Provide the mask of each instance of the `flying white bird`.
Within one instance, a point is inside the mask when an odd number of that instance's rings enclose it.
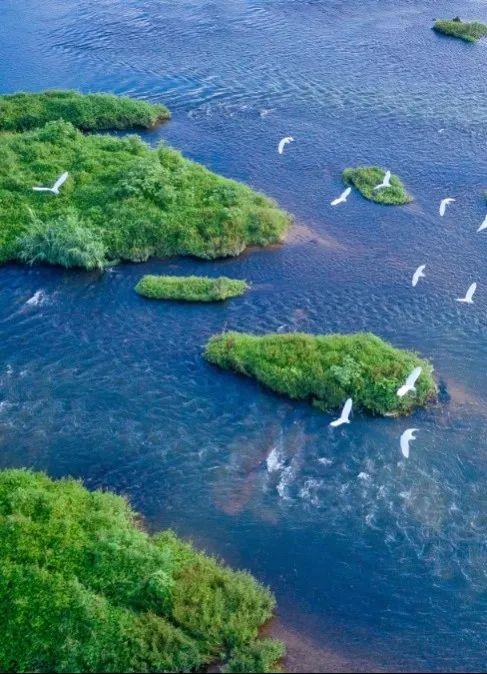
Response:
[[[487,215],[486,215],[484,220],[478,229],[477,232],[480,232],[486,229],[487,229]]]
[[[32,190],[40,192],[50,192],[58,196],[60,188],[66,181],[69,175],[69,172],[64,172],[56,181],[52,187],[33,187]]]
[[[418,267],[414,273],[413,277],[412,278],[412,285],[414,288],[417,284],[420,278],[424,278],[426,276],[423,272],[426,266],[426,265],[423,264]]]
[[[290,136],[284,138],[279,142],[278,149],[279,154],[283,154],[284,149],[287,144],[293,142],[294,138]]]
[[[411,391],[416,391],[415,383],[421,374],[422,368],[417,366],[410,374],[407,378],[405,384],[398,389],[397,394],[400,397],[402,397]]]
[[[451,204],[451,203],[455,202],[455,198],[445,198],[440,202],[439,213],[442,218],[445,214],[447,205]]]
[[[384,176],[383,182],[378,185],[374,187],[374,190],[390,187],[391,173],[391,171],[387,170]]]
[[[473,296],[475,292],[477,287],[477,282],[476,284],[475,282],[470,285],[464,298],[457,298],[457,300],[456,301],[469,304],[473,304]]]
[[[416,438],[414,434],[415,432],[419,432],[419,429],[414,428],[410,428],[405,431],[401,436],[400,441],[401,452],[406,459],[409,458],[409,444],[411,440],[415,440]]]
[[[349,417],[352,410],[352,405],[353,403],[350,397],[344,404],[340,418],[330,423],[330,426],[337,427],[341,425],[346,423],[350,423]]]
[[[349,187],[338,197],[338,198],[334,199],[331,203],[332,206],[336,206],[341,203],[345,203],[353,188]]]

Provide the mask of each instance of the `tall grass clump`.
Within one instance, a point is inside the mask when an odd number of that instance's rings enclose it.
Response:
[[[39,222],[52,223],[74,216],[104,249],[109,260],[143,261],[152,256],[188,255],[206,259],[237,255],[250,245],[264,246],[282,240],[290,221],[290,216],[278,208],[275,202],[240,183],[217,175],[165,145],[152,149],[135,135],[122,138],[103,135],[84,135],[69,122],[53,121],[38,129],[21,133],[0,133],[0,262],[25,259],[25,237],[33,227],[32,211]],[[58,196],[32,191],[34,185],[51,185],[64,170],[70,173]]]
[[[89,270],[96,269],[101,269],[106,265],[105,247],[102,241],[95,236],[93,232],[83,226],[79,221],[77,215],[69,213],[50,222],[44,222],[34,217],[31,225],[24,235],[19,238],[18,244],[20,260],[32,265],[41,263],[62,266],[66,268],[77,267]]]
[[[413,199],[407,192],[401,180],[395,175],[391,175],[391,186],[377,190],[373,189],[384,180],[385,170],[379,167],[371,166],[364,166],[355,168],[348,168],[343,171],[342,176],[344,181],[347,185],[351,185],[358,189],[364,197],[379,204],[392,205],[402,205],[411,202]]]
[[[432,29],[442,34],[458,38],[468,42],[475,42],[480,39],[487,37],[487,25],[481,22],[476,21],[472,22],[464,22],[458,17],[448,20],[437,20]]]
[[[432,366],[412,352],[396,348],[369,332],[349,335],[272,334],[259,336],[235,332],[229,332],[212,337],[206,347],[205,356],[208,361],[219,366],[256,379],[272,390],[294,399],[305,400],[325,411],[330,411],[341,406],[348,397],[352,397],[356,408],[375,415],[403,415],[411,413],[415,408],[424,406],[436,397],[436,387],[432,375]],[[416,384],[417,392],[401,398],[397,397],[397,391],[411,371],[418,365],[424,369]]]
[[[185,277],[167,276],[145,275],[138,283],[135,288],[136,292],[145,297],[152,299],[175,300],[194,302],[208,302],[221,301],[244,294],[248,288],[248,284],[244,281],[223,277],[215,278],[192,276]]]
[[[231,571],[213,559],[197,552],[169,531],[152,537],[141,529],[133,512],[125,500],[111,493],[89,492],[79,483],[68,479],[53,481],[43,474],[19,470],[0,471],[0,670],[22,672],[174,672],[203,671],[208,664],[219,659],[233,671],[233,663],[281,656],[281,646],[275,642],[260,641],[257,630],[273,613],[275,599],[247,573]]]
[[[164,105],[103,93],[84,94],[74,91],[53,90],[36,93],[14,93],[0,96],[0,131],[24,131],[43,126],[49,121],[64,120],[85,131],[118,130],[134,128],[151,128],[170,118],[170,113]]]

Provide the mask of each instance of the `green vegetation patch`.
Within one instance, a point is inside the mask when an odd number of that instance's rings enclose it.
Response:
[[[43,126],[49,121],[64,120],[70,122],[76,127],[85,131],[118,130],[134,128],[152,128],[171,117],[168,109],[163,105],[107,94],[84,94],[74,91],[62,91],[55,90],[38,93],[19,93],[0,96],[0,131],[24,131]]]
[[[437,20],[433,27],[435,31],[446,35],[455,37],[470,42],[475,42],[480,39],[487,37],[487,25],[481,22],[476,21],[472,22],[464,22],[458,17],[451,20]]]
[[[192,276],[185,277],[146,275],[138,282],[135,288],[136,292],[145,297],[153,299],[176,300],[195,302],[211,302],[224,300],[244,294],[248,288],[248,284],[242,280],[237,280],[224,277],[215,278]]]
[[[258,629],[272,614],[275,605],[272,595],[248,574],[231,570],[182,542],[169,531],[152,537],[141,530],[134,514],[125,500],[111,493],[89,492],[80,483],[70,480],[53,481],[43,474],[17,470],[0,471],[0,671],[35,672],[172,672],[203,671],[205,665],[218,659],[227,661],[228,671],[239,671],[244,662],[264,663],[270,669],[282,652],[280,643],[258,639]]]
[[[355,168],[348,168],[343,171],[342,175],[344,182],[357,188],[365,198],[380,204],[391,205],[402,205],[410,202],[414,199],[407,192],[401,180],[395,175],[391,175],[390,186],[380,189],[373,189],[382,182],[386,173],[384,169],[373,166],[364,166]]]
[[[153,255],[160,256],[188,255],[206,259],[237,255],[250,245],[262,246],[281,241],[291,220],[289,215],[278,208],[275,202],[240,183],[219,176],[163,145],[153,150],[137,136],[121,138],[104,135],[85,135],[68,122],[55,121],[33,131],[0,134],[0,262],[15,260],[33,262],[40,261],[91,268],[119,260],[142,261]],[[52,186],[66,170],[70,175],[57,194],[33,191],[33,186]]]
[[[411,413],[415,408],[424,406],[436,397],[436,387],[432,375],[432,366],[409,351],[398,349],[370,333],[360,333],[349,335],[272,334],[259,336],[235,332],[229,332],[212,337],[206,346],[205,355],[207,360],[221,367],[255,378],[274,391],[288,396],[293,399],[306,400],[326,412],[341,406],[348,397],[353,397],[355,407],[374,415],[403,415]],[[399,399],[396,392],[417,365],[424,369],[416,384],[417,392]]]

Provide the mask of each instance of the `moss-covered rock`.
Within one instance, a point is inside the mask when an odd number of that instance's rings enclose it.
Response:
[[[481,22],[476,21],[470,22],[464,22],[458,17],[451,20],[437,20],[432,29],[442,34],[458,38],[468,42],[475,42],[480,39],[487,37],[487,25]]]
[[[364,197],[379,204],[390,205],[402,205],[411,202],[413,199],[407,192],[401,180],[395,175],[391,175],[390,187],[375,189],[383,180],[385,175],[385,170],[381,168],[373,166],[362,166],[355,168],[348,168],[344,170],[342,176],[344,181],[347,185],[351,185],[358,189]]]
[[[91,248],[98,242],[105,252],[106,259],[140,261],[152,256],[189,255],[207,259],[237,255],[250,245],[263,246],[281,241],[291,220],[272,200],[235,181],[224,178],[185,158],[178,152],[164,145],[154,150],[136,136],[122,138],[99,135],[85,135],[68,122],[54,121],[39,129],[22,133],[2,133],[0,139],[0,261],[49,259],[50,252],[43,249],[42,241],[49,247],[53,236],[29,236],[33,229],[52,228],[53,223],[68,222],[76,224],[76,241],[89,239]],[[70,175],[57,196],[50,193],[33,191],[32,186],[51,185],[66,170]],[[73,257],[59,246],[56,254],[60,264]],[[88,238],[79,234],[82,228],[91,232]],[[72,226],[64,240],[69,241],[73,235]]]
[[[194,302],[208,302],[221,301],[244,294],[248,288],[248,284],[244,281],[223,277],[215,278],[192,276],[185,277],[169,276],[145,275],[138,283],[135,288],[136,292],[145,297],[152,299],[174,300]]]
[[[134,514],[125,500],[111,493],[89,492],[73,480],[52,481],[45,475],[28,471],[7,470],[0,473],[0,670],[22,672],[175,672],[200,671],[209,663],[217,659],[239,662],[251,658],[279,656],[279,646],[258,638],[259,627],[271,616],[274,606],[273,596],[248,574],[231,570],[182,542],[170,531],[151,537],[140,529]]]
[[[306,400],[325,411],[330,411],[341,406],[347,398],[353,397],[355,407],[371,414],[382,415],[403,415],[411,413],[415,408],[424,406],[436,397],[436,387],[432,375],[432,366],[412,352],[396,348],[371,333],[360,333],[349,335],[274,334],[259,336],[235,332],[229,332],[212,337],[206,347],[205,356],[208,361],[222,367],[254,378],[276,392],[286,395],[293,399]],[[421,366],[423,371],[416,384],[417,392],[401,398],[397,396],[397,390],[416,366]]]
[[[169,110],[163,105],[103,93],[84,94],[74,91],[53,90],[36,93],[19,93],[0,96],[0,131],[23,131],[44,126],[47,122],[59,120],[68,121],[78,128],[85,131],[118,130],[134,128],[151,128],[170,118]]]

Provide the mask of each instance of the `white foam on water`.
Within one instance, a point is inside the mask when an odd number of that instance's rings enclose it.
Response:
[[[44,290],[41,289],[36,291],[34,295],[25,302],[26,305],[31,306],[38,306],[44,304],[48,298],[48,297]]]
[[[282,454],[282,448],[277,445],[272,449],[266,460],[267,472],[271,473],[279,471],[285,466],[285,459]]]

